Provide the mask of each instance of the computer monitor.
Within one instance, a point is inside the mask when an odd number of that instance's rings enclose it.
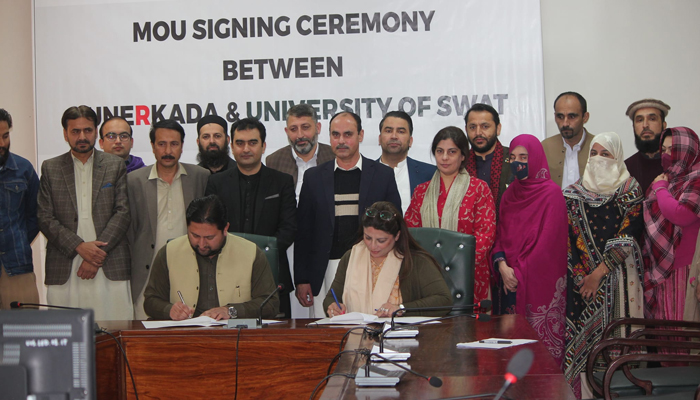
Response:
[[[3,399],[35,399],[39,400],[78,399],[95,400],[96,395],[94,324],[93,310],[75,310],[22,310],[0,311],[0,394]]]

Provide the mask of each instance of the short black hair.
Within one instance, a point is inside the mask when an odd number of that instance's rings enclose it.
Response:
[[[227,213],[226,208],[218,196],[212,193],[211,195],[194,199],[188,206],[186,212],[186,222],[188,227],[192,222],[199,223],[204,223],[214,225],[220,230],[224,230],[227,223]]]
[[[73,120],[81,118],[85,118],[93,122],[94,125],[97,126],[97,115],[91,107],[84,105],[78,106],[73,106],[64,111],[61,120],[62,127],[67,130],[67,123],[69,120]]]
[[[152,125],[149,134],[150,140],[153,145],[155,142],[155,134],[157,129],[169,129],[174,130],[180,133],[181,137],[181,142],[184,143],[185,136],[185,132],[183,127],[176,121],[172,119],[165,119],[157,122]]]
[[[260,138],[262,143],[265,143],[266,137],[266,129],[264,125],[257,119],[253,118],[244,118],[234,123],[231,127],[231,140],[233,141],[234,136],[236,131],[248,130],[257,129],[260,133]]]
[[[492,116],[495,125],[500,125],[500,120],[498,112],[490,105],[481,103],[478,103],[473,105],[467,112],[464,118],[465,126],[467,125],[468,121],[468,116],[472,111],[481,112],[485,111],[489,112]]]
[[[382,119],[379,124],[379,130],[381,134],[383,127],[384,121],[389,117],[399,118],[404,120],[408,122],[410,137],[413,133],[413,125],[412,120],[409,114],[403,111],[393,111],[386,113]]]
[[[580,104],[582,110],[582,114],[585,114],[587,111],[587,103],[584,97],[580,94],[576,92],[570,91],[562,93],[555,99],[554,105],[555,111],[556,109],[556,104],[561,97],[566,96],[573,96],[577,98]]]
[[[8,112],[4,109],[0,108],[0,122],[2,121],[7,122],[8,126],[8,128],[12,128],[12,118],[9,112]]]
[[[352,112],[348,111],[342,111],[337,113],[331,118],[331,119],[329,123],[329,129],[330,131],[330,126],[335,118],[343,114],[347,114],[352,116],[356,123],[357,127],[357,133],[359,134],[360,131],[362,131],[362,124],[360,116]]]
[[[460,150],[461,153],[465,158],[460,168],[466,168],[466,165],[469,158],[469,142],[463,130],[454,126],[449,126],[439,130],[434,138],[431,147],[431,152],[434,157],[438,145],[442,140],[451,139]]]
[[[126,122],[129,127],[129,135],[133,137],[133,130],[131,126],[126,119],[123,118],[119,116],[113,116],[103,122],[99,129],[100,139],[104,139],[103,129],[106,123],[114,119],[118,119],[123,121]]]

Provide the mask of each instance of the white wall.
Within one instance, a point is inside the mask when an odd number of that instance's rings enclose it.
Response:
[[[700,3],[696,0],[591,0],[587,1],[557,0],[541,0],[544,60],[545,97],[547,106],[547,135],[559,134],[553,119],[553,101],[559,93],[570,90],[579,92],[587,99],[591,116],[587,126],[592,133],[615,131],[624,138],[626,156],[635,153],[631,122],[623,113],[631,102],[646,97],[660,98],[672,107],[667,120],[670,127],[682,125],[700,129],[700,113],[696,112],[700,102],[694,96],[700,92],[700,46],[696,43],[700,36],[700,25],[696,20],[700,13]],[[12,150],[36,163],[36,146],[34,122],[34,85],[32,61],[32,2],[25,0],[0,0],[3,20],[0,26],[0,106],[13,114]],[[40,266],[38,239],[35,243],[35,265]]]
[[[700,48],[697,43],[700,38],[700,25],[696,22],[700,13],[700,2],[693,0],[647,0],[583,1],[541,0],[545,82],[545,96],[547,104],[547,136],[559,134],[553,118],[553,101],[559,93],[570,90],[580,92],[587,99],[590,118],[587,127],[592,133],[615,131],[623,138],[626,157],[635,152],[631,121],[624,113],[631,102],[648,97],[661,99],[671,106],[667,120],[668,126],[687,126],[700,132],[700,116],[697,95],[700,91]]]

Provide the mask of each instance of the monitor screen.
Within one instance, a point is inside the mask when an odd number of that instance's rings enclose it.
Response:
[[[0,391],[3,399],[28,399],[47,400],[70,399],[96,399],[94,323],[93,310],[22,310],[0,311],[0,377]]]

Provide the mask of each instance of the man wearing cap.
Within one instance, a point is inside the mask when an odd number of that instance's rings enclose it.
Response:
[[[131,292],[134,305],[134,315],[136,320],[145,320],[148,316],[144,310],[144,292],[155,256],[158,252],[169,240],[186,234],[187,230],[185,215],[186,207],[195,199],[203,196],[211,172],[198,166],[179,162],[182,152],[185,134],[183,127],[176,120],[166,119],[153,124],[149,133],[152,149],[157,162],[153,165],[143,168],[127,175],[127,183],[131,216],[131,221],[127,235],[131,253]]]
[[[124,118],[117,116],[113,116],[103,122],[99,132],[100,136],[99,143],[104,152],[118,156],[124,159],[127,169],[127,173],[141,168],[145,166],[143,160],[139,157],[130,154],[133,144],[133,131],[130,125]]]
[[[663,172],[659,150],[660,146],[660,135],[666,128],[665,118],[671,107],[662,101],[654,99],[643,99],[633,103],[628,107],[626,114],[632,121],[636,147],[639,151],[626,159],[625,163],[629,172],[640,184],[644,194],[656,177]]]
[[[230,138],[227,131],[228,127],[226,120],[219,116],[215,115],[208,115],[199,120],[197,126],[198,137],[196,141],[199,148],[197,159],[200,163],[198,165],[209,170],[213,174],[225,171],[236,166],[236,162],[229,156],[229,150]]]

